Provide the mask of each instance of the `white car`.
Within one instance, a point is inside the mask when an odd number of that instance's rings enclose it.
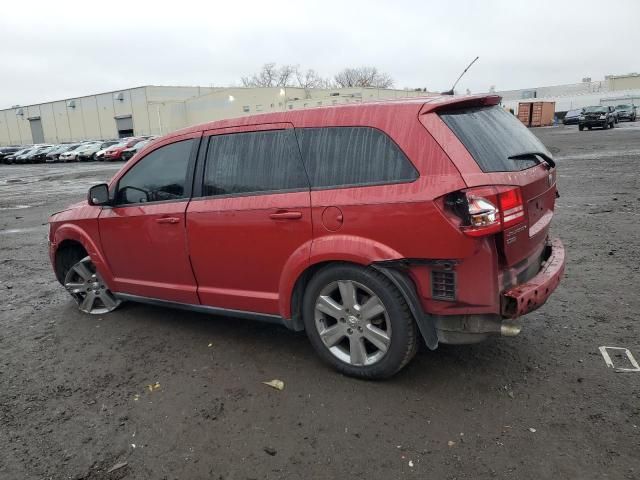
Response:
[[[105,150],[111,146],[119,142],[114,140],[107,141],[100,141],[92,143],[83,148],[78,153],[78,161],[91,161],[97,159],[97,154],[101,151]]]
[[[59,161],[62,162],[78,161],[78,154],[85,148],[92,144],[88,143],[83,143],[75,148],[62,153],[59,156]]]

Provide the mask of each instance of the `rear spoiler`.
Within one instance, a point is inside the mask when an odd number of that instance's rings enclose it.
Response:
[[[477,95],[475,96],[465,96],[453,97],[449,96],[443,97],[438,97],[424,104],[421,109],[419,115],[421,115],[433,112],[439,112],[447,110],[452,110],[472,107],[489,106],[500,104],[502,97],[498,95]]]

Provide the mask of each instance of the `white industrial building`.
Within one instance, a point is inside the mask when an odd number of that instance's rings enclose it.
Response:
[[[276,88],[230,88],[172,86],[143,86],[133,88],[25,106],[16,106],[0,111],[0,145],[19,145],[37,143],[56,143],[95,139],[109,139],[137,135],[162,135],[183,127],[209,121],[267,112],[396,98],[430,95],[418,90],[362,88],[329,89]],[[502,105],[517,113],[519,103],[525,101],[554,101],[557,114],[590,105],[630,103],[640,105],[640,74],[608,76],[602,81],[587,80],[574,84],[531,88],[496,92],[503,97]]]
[[[631,103],[640,106],[640,74],[633,73],[625,75],[611,75],[600,81],[593,81],[589,78],[585,78],[580,83],[496,92],[503,97],[502,104],[505,108],[512,109],[517,113],[519,103],[533,101],[550,101],[555,102],[555,112],[563,113],[569,110],[594,105],[614,105]]]
[[[37,143],[56,143],[95,139],[109,139],[137,135],[162,135],[186,126],[219,119],[230,118],[264,112],[283,111],[292,109],[425,95],[422,91],[368,88],[322,89],[284,88],[232,88],[161,86],[140,87],[25,106],[16,106],[0,111],[0,145],[19,145]]]

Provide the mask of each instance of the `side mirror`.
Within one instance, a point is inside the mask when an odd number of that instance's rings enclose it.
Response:
[[[101,184],[95,185],[89,189],[88,200],[89,205],[99,206],[109,204],[109,192],[108,185],[105,183]]]

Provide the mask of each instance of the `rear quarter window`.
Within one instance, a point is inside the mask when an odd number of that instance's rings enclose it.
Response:
[[[304,164],[312,187],[316,189],[410,182],[418,178],[417,170],[391,138],[381,131],[370,127],[324,127],[320,128],[301,128],[296,130]]]
[[[527,154],[542,154],[551,157],[547,149],[516,117],[499,106],[479,107],[449,111],[439,114],[441,118],[463,144],[483,171],[489,172],[520,171],[536,165],[540,162],[532,155],[530,158],[510,158]]]

